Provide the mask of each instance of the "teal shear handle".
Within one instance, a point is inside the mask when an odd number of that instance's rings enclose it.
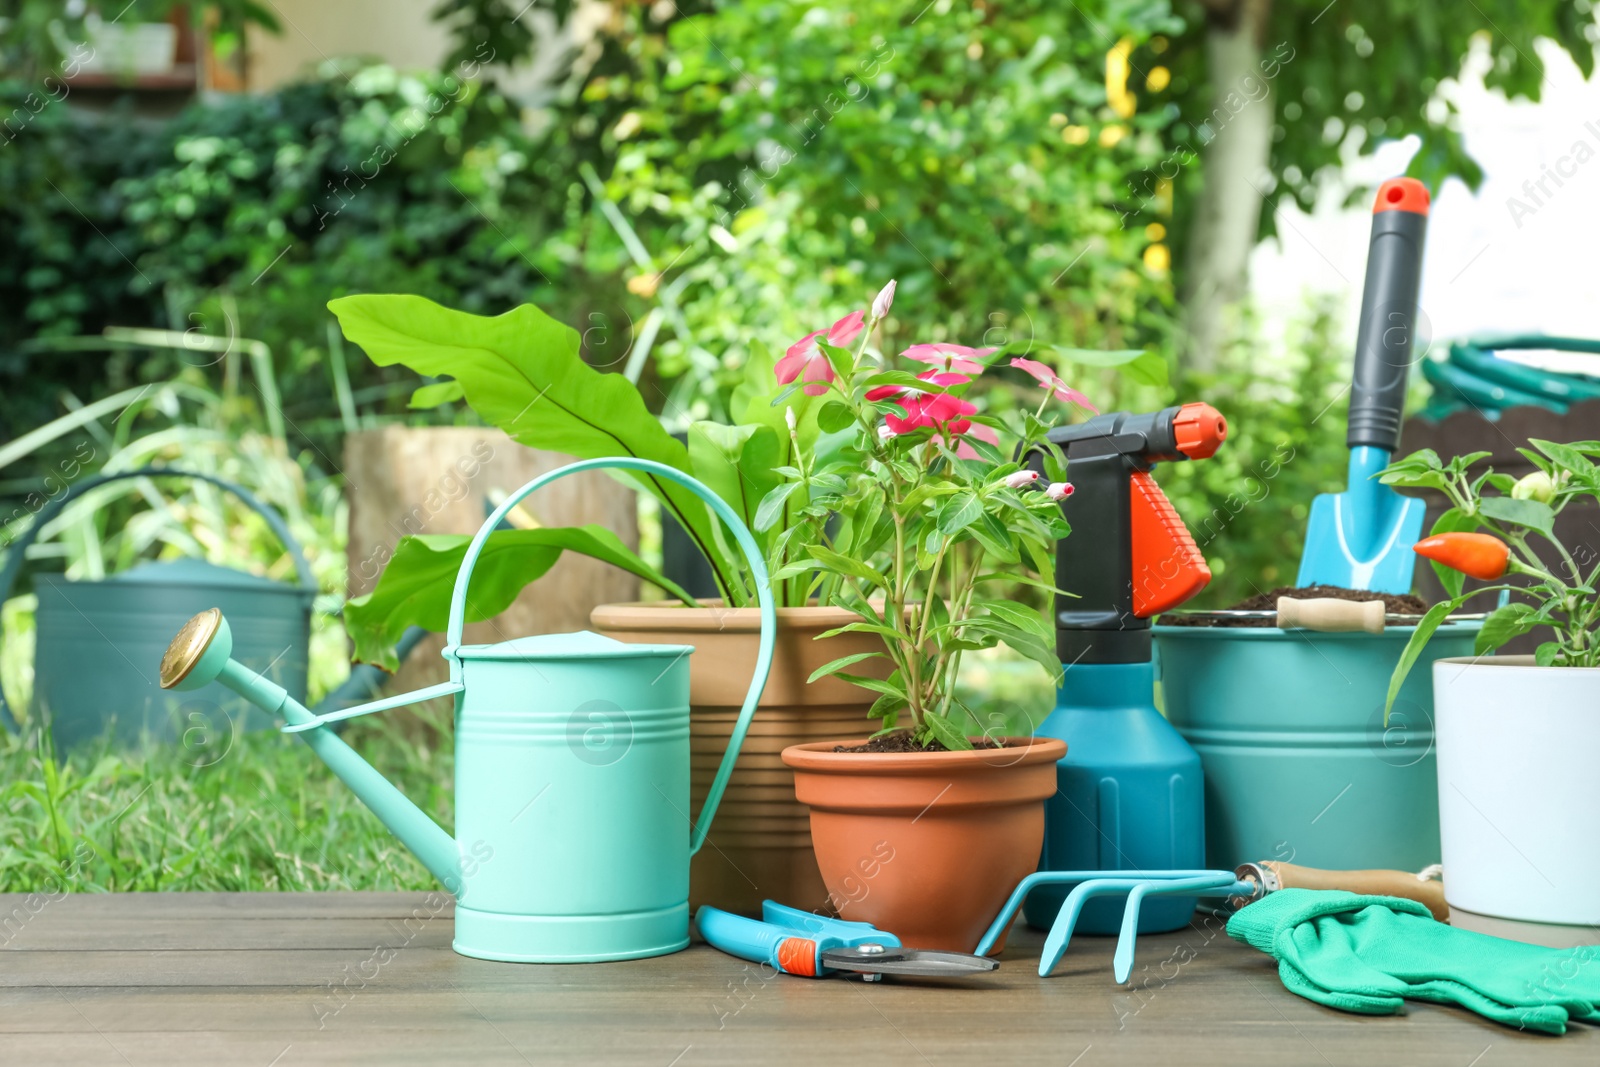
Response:
[[[696,924],[703,938],[714,948],[742,959],[770,966],[783,973],[811,977],[825,976],[834,969],[823,964],[824,951],[870,944],[891,948],[900,946],[899,939],[866,923],[850,922],[804,912],[768,900],[763,903],[763,920],[756,920],[733,914],[711,906],[702,906],[696,914]]]

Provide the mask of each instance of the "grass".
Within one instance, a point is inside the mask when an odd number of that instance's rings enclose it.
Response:
[[[235,735],[197,752],[173,746],[148,746],[131,754],[87,746],[57,761],[46,732],[35,728],[0,740],[0,892],[57,892],[432,889],[433,879],[300,740],[271,731]],[[441,825],[451,826],[452,755],[446,711],[352,724],[345,738]]]

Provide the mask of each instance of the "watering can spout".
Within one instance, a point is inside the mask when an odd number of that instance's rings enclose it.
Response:
[[[212,608],[193,616],[172,641],[161,662],[160,683],[165,689],[190,690],[218,681],[270,715],[280,715],[293,726],[307,726],[302,735],[309,746],[439,881],[460,898],[464,893],[459,852],[455,840],[325,725],[281,687],[230,658],[233,644],[230,628],[219,609]],[[393,703],[410,702],[411,697],[393,699]]]

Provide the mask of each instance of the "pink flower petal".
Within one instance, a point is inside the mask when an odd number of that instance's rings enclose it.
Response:
[[[1011,366],[1024,371],[1033,377],[1044,388],[1051,391],[1055,397],[1065,402],[1076,404],[1091,412],[1098,414],[1098,408],[1093,405],[1084,394],[1068,386],[1052,368],[1038,361],[1017,357],[1010,361]]]
[[[823,334],[822,329],[806,335],[787,349],[785,356],[779,359],[775,365],[774,371],[777,382],[782,385],[789,385],[798,378],[807,361],[818,353],[814,340]]]
[[[999,349],[995,347],[976,349],[965,346],[943,343],[925,343],[912,346],[902,352],[902,356],[917,361],[931,364],[944,370],[972,375],[981,374],[985,366],[980,360]]]
[[[864,327],[865,312],[858,310],[847,315],[836,322],[827,332],[828,342],[838,347],[847,347],[852,344]]]
[[[969,384],[973,379],[965,374],[934,369],[918,374],[918,378],[941,387],[946,387]]]
[[[906,387],[895,385],[884,385],[867,390],[864,398],[869,402],[876,402],[900,395],[909,391]]]
[[[1054,390],[1055,396],[1062,401],[1075,404],[1095,414],[1099,414],[1099,409],[1082,393],[1062,383],[1056,386]]]

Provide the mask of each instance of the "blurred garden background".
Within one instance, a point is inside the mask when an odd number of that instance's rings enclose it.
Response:
[[[1436,196],[1422,310],[1434,336],[1490,328],[1586,333],[1585,269],[1573,269],[1570,227],[1594,216],[1596,166],[1527,200],[1544,160],[1600,143],[1600,100],[1590,83],[1598,28],[1590,0],[1332,0],[1082,0],[1068,4],[990,0],[389,0],[0,2],[0,548],[37,534],[3,609],[0,681],[18,722],[0,741],[0,891],[57,884],[76,889],[425,887],[429,878],[296,741],[209,721],[171,745],[90,744],[56,755],[33,700],[37,574],[93,581],[153,559],[195,557],[273,579],[292,579],[292,561],[261,518],[211,484],[122,479],[58,504],[84,478],[165,464],[236,482],[284,516],[317,586],[308,672],[312,702],[336,688],[351,668],[341,605],[372,584],[391,533],[440,532],[426,494],[367,497],[406,464],[388,429],[455,428],[453,458],[472,453],[474,415],[456,402],[409,411],[417,378],[344,344],[325,303],[350,292],[409,292],[483,315],[531,302],[581,332],[588,362],[636,381],[669,430],[724,416],[743,365],[862,305],[891,277],[899,287],[883,348],[923,341],[1144,350],[1129,370],[1072,368],[1073,381],[1107,411],[1204,399],[1226,413],[1234,436],[1215,459],[1159,472],[1217,576],[1203,603],[1222,605],[1290,581],[1311,497],[1345,480],[1344,403],[1372,189],[1402,171],[1425,180]],[[364,718],[348,735],[428,810],[449,821],[448,714]],[[448,482],[448,463],[422,481],[469,511],[524,480]],[[1028,711],[1040,688],[996,662],[976,664],[972,680]],[[661,552],[660,527],[647,511],[635,523],[645,555]],[[370,518],[398,496],[418,525]]]

